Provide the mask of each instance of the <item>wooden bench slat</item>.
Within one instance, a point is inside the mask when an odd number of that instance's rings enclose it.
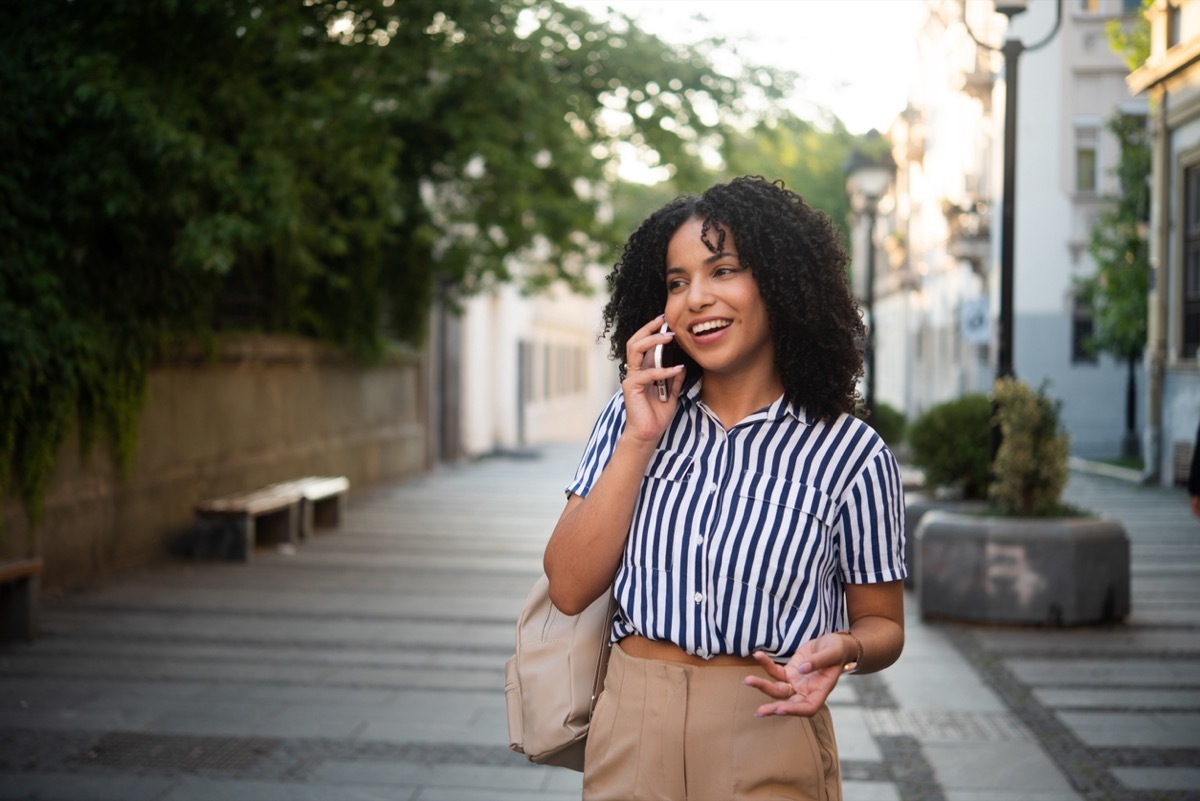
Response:
[[[297,479],[275,483],[255,490],[205,500],[195,505],[196,513],[201,516],[225,516],[238,518],[238,524],[245,535],[246,545],[241,550],[245,559],[249,559],[256,539],[256,517],[270,513],[288,511],[287,540],[293,542],[307,540],[312,536],[315,515],[327,525],[337,525],[341,517],[345,494],[349,487],[349,480],[343,476],[306,476]]]
[[[326,478],[313,478],[304,485],[301,491],[305,498],[309,500],[319,500],[349,491],[349,481],[344,477],[328,477]]]
[[[14,560],[6,562],[0,562],[0,582],[7,582],[35,576],[40,576],[43,571],[43,562],[41,558],[35,557],[24,559]]]

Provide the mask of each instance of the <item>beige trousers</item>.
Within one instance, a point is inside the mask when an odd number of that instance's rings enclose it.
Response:
[[[743,683],[743,678],[761,667],[735,666],[698,666],[631,657],[616,644],[613,649],[604,687],[592,717],[586,749],[583,794],[584,801],[842,801],[837,749],[829,709],[825,706],[813,719],[788,716],[755,717],[755,709],[771,699]]]

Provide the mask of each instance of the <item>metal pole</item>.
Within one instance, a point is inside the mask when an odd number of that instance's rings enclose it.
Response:
[[[877,206],[877,198],[867,198],[864,210],[867,222],[866,273],[865,277],[864,302],[868,317],[868,326],[866,334],[865,361],[866,380],[864,406],[867,420],[874,424],[875,384],[875,357],[874,334],[875,330],[874,305],[875,242],[874,234]]]
[[[1016,145],[1017,121],[1018,67],[1019,57],[1024,48],[1019,40],[1009,39],[1002,48],[1005,64],[1005,110],[1003,188],[1000,253],[1000,298],[997,364],[997,378],[1013,376],[1013,306],[1015,219],[1014,211],[1015,201]]]

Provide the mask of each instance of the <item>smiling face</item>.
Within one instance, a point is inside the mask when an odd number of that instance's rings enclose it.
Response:
[[[774,364],[774,347],[766,309],[751,271],[739,261],[733,235],[715,223],[704,233],[702,220],[692,218],[684,223],[671,238],[667,247],[666,276],[667,287],[666,320],[676,335],[676,341],[703,369],[707,388],[713,380],[735,379],[747,387],[762,387],[767,394],[782,390]]]

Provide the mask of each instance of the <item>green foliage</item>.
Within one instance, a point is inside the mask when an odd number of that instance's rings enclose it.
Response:
[[[983,393],[973,393],[930,407],[909,426],[908,437],[913,463],[923,470],[927,482],[930,486],[959,488],[964,499],[981,499],[986,496],[990,467],[990,429],[991,403]]]
[[[850,207],[843,166],[848,156],[862,139],[847,132],[842,124],[834,117],[830,131],[793,116],[783,116],[745,132],[727,137],[723,155],[726,164],[720,179],[726,179],[739,175],[754,174],[783,178],[789,187],[800,194],[811,205],[823,211],[841,226],[850,216]]]
[[[1089,251],[1098,265],[1094,276],[1076,281],[1077,289],[1092,309],[1095,328],[1091,345],[1098,350],[1122,358],[1138,357],[1146,343],[1150,265],[1147,242],[1144,233],[1149,214],[1151,154],[1144,118],[1134,115],[1117,114],[1106,125],[1120,143],[1120,158],[1116,173],[1120,183],[1120,194],[1109,198],[1109,205],[1099,216],[1090,233]]]
[[[1142,0],[1139,10],[1123,19],[1114,19],[1106,23],[1105,30],[1111,50],[1121,57],[1131,72],[1143,65],[1150,55],[1151,46],[1149,22],[1145,14],[1153,5],[1156,0]]]
[[[390,337],[418,340],[434,293],[458,294],[510,278],[509,264],[522,261],[529,281],[582,281],[585,265],[616,240],[603,212],[615,152],[627,143],[684,177],[696,168],[699,143],[719,140],[733,119],[744,122],[788,88],[788,76],[742,64],[729,74],[712,69],[714,42],[680,50],[614,16],[606,25],[554,0],[319,0],[258,4],[229,0],[71,2],[47,0],[8,7],[0,37],[0,360],[0,495],[16,488],[34,519],[59,448],[76,418],[86,446],[101,433],[128,462],[150,365],[180,339],[239,329],[294,333],[338,343],[368,360],[379,357]]]
[[[1000,427],[1002,440],[993,466],[995,478],[988,493],[1001,514],[1026,517],[1056,516],[1065,513],[1060,500],[1068,478],[1069,439],[1060,425],[1060,402],[1047,396],[1044,387],[1035,392],[1025,383],[1012,378],[1002,378],[995,383],[994,395],[997,406],[995,421]]]
[[[895,448],[904,442],[907,426],[907,420],[904,414],[897,409],[885,403],[878,402],[874,405],[872,417],[868,421],[891,448]]]

